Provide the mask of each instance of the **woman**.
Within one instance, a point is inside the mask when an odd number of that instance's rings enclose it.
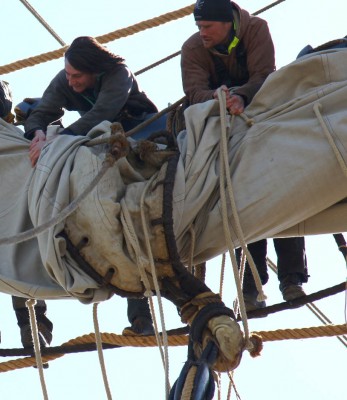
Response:
[[[32,141],[30,147],[30,158],[32,166],[34,167],[46,142],[46,130],[48,125],[59,120],[64,114],[64,109],[80,112],[81,117],[63,130],[59,134],[76,135],[86,135],[90,129],[106,119],[111,122],[119,121],[129,129],[142,122],[148,113],[154,113],[158,111],[156,107],[139,88],[135,77],[125,64],[123,58],[112,53],[91,37],[78,37],[71,44],[65,54],[65,68],[56,75],[45,91],[41,100],[31,113],[25,123],[25,137]],[[154,334],[149,307],[146,299],[128,299],[128,316],[131,326],[126,329],[126,334]]]
[[[77,111],[81,117],[63,130],[60,134],[79,135],[86,135],[90,129],[105,120],[112,122],[116,121],[127,124],[130,128],[143,121],[147,113],[154,113],[158,111],[156,107],[140,89],[135,77],[125,64],[123,58],[111,52],[91,37],[79,37],[74,40],[65,53],[65,68],[56,75],[45,91],[39,104],[30,114],[25,124],[25,137],[32,141],[30,148],[30,160],[34,167],[46,140],[46,130],[48,125],[60,119],[64,114],[64,109],[71,111]],[[129,120],[137,121],[129,126]]]

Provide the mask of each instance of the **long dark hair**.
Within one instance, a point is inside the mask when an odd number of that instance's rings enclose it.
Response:
[[[108,71],[115,68],[118,65],[125,62],[123,58],[110,52],[107,48],[101,45],[95,38],[87,36],[83,36],[75,39],[71,44],[65,53],[65,58],[73,68],[79,71],[89,73],[100,73]]]

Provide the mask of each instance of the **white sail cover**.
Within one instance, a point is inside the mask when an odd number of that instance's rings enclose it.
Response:
[[[347,89],[347,49],[335,49],[308,55],[271,74],[244,113],[254,122],[250,127],[241,117],[236,117],[233,123],[228,115],[228,154],[233,194],[244,237],[247,242],[278,236],[297,236],[345,231],[347,226],[347,208],[343,201],[347,196],[347,113],[346,109]],[[14,295],[46,299],[74,297],[83,302],[99,301],[109,298],[111,293],[82,271],[66,250],[65,241],[58,235],[64,228],[75,244],[88,236],[88,245],[80,252],[87,262],[102,268],[112,265],[116,270],[118,278],[117,286],[124,291],[139,292],[142,286],[138,269],[139,259],[149,273],[150,269],[146,245],[146,234],[153,249],[159,243],[149,223],[144,229],[141,219],[141,207],[148,218],[163,204],[154,189],[162,177],[165,166],[153,176],[153,182],[124,157],[114,165],[73,215],[39,235],[23,242],[0,245],[0,291]],[[83,147],[88,137],[59,136],[44,148],[36,168],[31,168],[28,155],[29,144],[21,130],[0,120],[0,163],[1,185],[0,218],[0,238],[10,237],[41,225],[56,216],[87,187],[100,169],[104,158],[103,147]],[[192,228],[195,234],[194,262],[202,262],[226,251],[219,187],[221,120],[218,101],[211,101],[191,107],[185,111],[186,130],[181,132],[178,139],[180,154],[174,182],[172,203],[173,227],[178,252],[184,264],[190,259]],[[234,246],[240,245],[235,230],[235,219],[229,203],[227,218]],[[108,134],[110,124],[106,122],[95,128]]]

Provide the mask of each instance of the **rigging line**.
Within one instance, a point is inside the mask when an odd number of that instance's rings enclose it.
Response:
[[[305,296],[300,297],[288,302],[284,301],[284,302],[268,306],[264,308],[251,311],[248,314],[248,318],[258,318],[264,316],[264,317],[269,315],[280,311],[294,309],[302,306],[310,302],[316,301],[336,294],[342,292],[346,291],[346,283],[345,281],[333,286],[329,288],[323,289]]]
[[[160,26],[164,24],[187,16],[191,14],[193,10],[194,4],[189,6],[153,18],[133,25],[126,28],[122,28],[104,35],[95,37],[102,44],[131,35],[135,34],[147,29]],[[38,64],[57,59],[63,56],[67,46],[62,47],[62,48],[45,53],[20,60],[1,66],[0,67],[0,75],[10,73],[25,68],[34,66]],[[252,14],[257,15],[281,3],[286,0],[279,0],[259,10]],[[180,50],[172,56],[168,56],[169,59],[180,54]]]
[[[102,342],[98,319],[98,315],[97,311],[99,303],[94,303],[93,306],[93,321],[95,333],[95,339],[98,356],[103,380],[106,393],[107,397],[108,400],[112,400],[112,396],[111,391],[109,385],[106,369],[105,364],[103,353]]]
[[[66,44],[58,35],[48,24],[38,13],[31,5],[28,1],[24,0],[20,0],[20,1],[31,13],[49,32],[58,42],[60,44],[63,46],[67,45]]]
[[[313,303],[307,303],[306,306],[323,324],[327,325],[331,325],[332,321]],[[278,272],[277,267],[273,261],[268,258],[267,257],[267,261],[270,268],[273,272],[277,275]],[[341,336],[336,336],[337,339],[346,347],[347,347],[347,338],[346,334]]]
[[[38,326],[36,318],[35,309],[36,299],[29,299],[25,302],[28,309],[29,315],[30,325],[32,330],[31,334],[32,334],[33,345],[35,354],[35,358],[38,371],[44,400],[48,400],[48,394],[44,376],[43,369],[43,364],[41,355],[40,350],[40,344]]]
[[[277,1],[276,1],[253,13],[252,15],[256,15],[255,16],[260,14],[272,8],[285,1],[287,0],[279,0]]]
[[[135,73],[136,76],[141,74],[165,62],[181,54],[181,51],[177,51],[177,52],[170,55],[158,61],[153,63],[146,67],[136,72]]]

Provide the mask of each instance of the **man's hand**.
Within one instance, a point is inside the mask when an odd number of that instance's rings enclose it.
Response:
[[[244,101],[242,97],[238,95],[235,94],[230,96],[226,103],[227,104],[227,108],[230,114],[234,115],[232,114],[238,115],[244,112]]]
[[[41,151],[43,147],[46,143],[46,137],[45,133],[41,130],[36,130],[34,134],[34,137],[30,145],[29,150],[29,157],[33,168],[35,166],[40,155]]]
[[[237,94],[233,94],[231,95],[227,86],[223,85],[219,88],[225,92],[226,98],[226,107],[230,114],[233,114],[238,115],[242,113],[243,113],[245,107],[243,98]],[[217,89],[214,93],[213,97],[218,100],[218,91]]]

